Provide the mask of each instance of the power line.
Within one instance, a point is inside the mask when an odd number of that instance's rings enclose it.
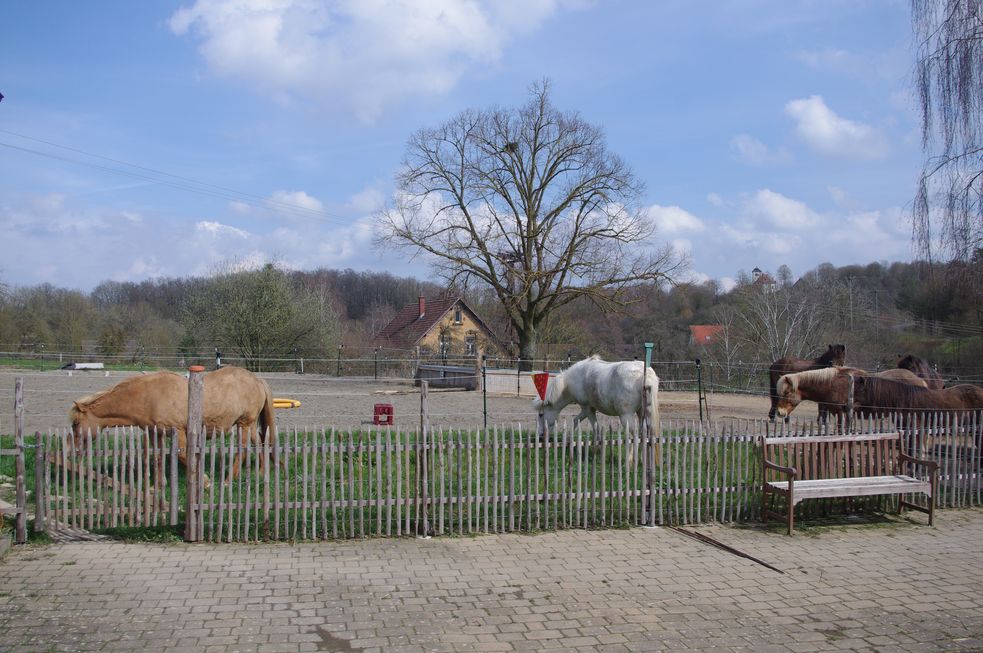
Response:
[[[50,152],[0,141],[0,146],[15,150],[69,163],[80,165],[131,178],[155,183],[175,189],[221,199],[240,202],[258,208],[278,210],[304,217],[320,217],[340,223],[349,224],[350,220],[337,214],[292,203],[267,198],[230,188],[109,157],[0,128],[0,132],[37,143],[126,167],[133,170],[128,170],[69,157]]]

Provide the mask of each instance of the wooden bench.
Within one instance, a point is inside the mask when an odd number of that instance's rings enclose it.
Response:
[[[760,442],[762,455],[762,521],[771,516],[779,518],[784,516],[769,509],[769,496],[785,496],[788,534],[793,533],[795,504],[807,499],[923,493],[930,499],[926,508],[899,498],[899,510],[904,507],[927,513],[929,525],[933,525],[938,473],[938,463],[914,458],[903,452],[900,432],[856,435],[762,437]],[[910,468],[920,466],[928,470],[929,480],[922,480],[910,474]]]

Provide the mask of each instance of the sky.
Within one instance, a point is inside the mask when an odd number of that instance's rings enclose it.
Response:
[[[0,203],[0,282],[16,287],[45,283],[88,291],[101,282],[207,275],[218,270],[274,262],[287,269],[348,268],[430,278],[426,260],[373,247],[373,216],[391,199],[408,138],[419,128],[437,126],[464,110],[522,105],[533,82],[549,78],[554,105],[604,129],[609,150],[621,156],[646,185],[641,210],[658,227],[653,247],[669,242],[690,256],[689,280],[716,279],[728,288],[740,272],[788,265],[796,277],[827,261],[835,266],[912,259],[909,213],[921,162],[919,117],[912,85],[914,48],[907,0],[346,0],[95,1],[0,2]]]

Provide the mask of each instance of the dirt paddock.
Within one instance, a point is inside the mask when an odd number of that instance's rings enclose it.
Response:
[[[338,378],[316,375],[260,374],[267,380],[275,396],[300,400],[301,407],[293,409],[277,409],[276,415],[279,428],[307,427],[312,428],[335,427],[346,428],[371,424],[374,403],[393,404],[396,427],[414,428],[420,420],[420,391],[407,381]],[[137,373],[93,371],[38,371],[5,369],[0,372],[0,433],[13,433],[14,377],[21,376],[24,380],[25,426],[27,433],[60,429],[68,425],[68,411],[74,399],[111,387],[122,380]],[[429,390],[429,409],[431,425],[473,427],[483,424],[484,402],[480,392]],[[769,404],[767,396],[712,393],[707,395],[711,418],[766,418]],[[531,427],[536,423],[530,399],[513,396],[487,395],[488,424]],[[699,410],[696,392],[660,392],[660,410],[663,418],[698,418]],[[808,403],[797,409],[796,416],[802,419],[816,418],[815,404]],[[571,406],[563,411],[561,418],[572,419],[578,410]]]

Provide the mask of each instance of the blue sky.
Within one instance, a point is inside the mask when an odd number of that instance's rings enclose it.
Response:
[[[419,127],[436,125],[465,109],[522,104],[532,81],[550,78],[555,104],[605,128],[609,148],[623,157],[646,184],[645,214],[658,225],[657,237],[690,252],[693,279],[716,278],[728,284],[741,269],[790,267],[797,276],[826,261],[837,265],[911,259],[908,213],[921,158],[917,109],[911,86],[913,54],[908,3],[904,0],[589,1],[585,0],[187,0],[176,2],[8,2],[0,4],[0,216],[0,281],[14,285],[44,283],[87,290],[104,280],[137,281],[151,277],[207,274],[232,261],[247,266],[273,260],[288,268],[356,268],[429,277],[426,262],[372,249],[372,215],[390,196],[408,137]]]

